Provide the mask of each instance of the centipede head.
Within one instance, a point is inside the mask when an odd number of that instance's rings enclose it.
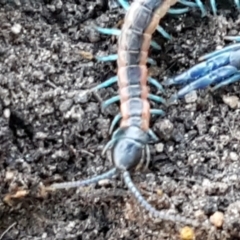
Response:
[[[145,148],[148,141],[148,136],[144,131],[137,127],[132,126],[122,130],[118,135],[116,139],[115,143],[112,149],[112,159],[117,169],[124,170],[130,170],[135,169],[138,165],[142,163],[142,161],[145,157]]]

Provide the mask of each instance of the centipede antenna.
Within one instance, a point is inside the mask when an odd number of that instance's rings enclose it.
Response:
[[[165,211],[160,211],[156,209],[147,202],[133,183],[129,172],[127,171],[126,170],[123,174],[124,181],[127,186],[129,190],[134,196],[141,206],[150,213],[150,215],[154,217],[155,218],[159,218],[166,221],[179,222],[187,225],[198,226],[199,226],[199,223],[197,221],[183,217],[179,215],[171,215]]]
[[[75,188],[83,186],[85,186],[99,182],[101,180],[105,179],[109,179],[113,177],[117,172],[117,169],[115,168],[112,169],[100,175],[98,175],[94,177],[84,180],[77,181],[71,182],[55,183],[50,186],[49,189],[64,189]]]

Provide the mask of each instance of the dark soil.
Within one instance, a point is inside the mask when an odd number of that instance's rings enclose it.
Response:
[[[116,70],[116,63],[98,63],[92,59],[92,55],[106,55],[116,52],[116,38],[99,34],[93,30],[94,24],[104,27],[117,27],[124,16],[124,10],[112,1],[96,0],[38,0],[18,0],[7,1],[1,0],[0,27],[0,184],[0,239],[146,239],[179,239],[180,224],[151,219],[130,195],[120,178],[102,182],[95,186],[47,194],[38,187],[58,181],[71,181],[97,175],[111,168],[112,164],[106,158],[101,156],[101,151],[110,138],[108,131],[111,120],[119,110],[116,104],[104,111],[100,110],[101,101],[117,94],[117,86],[101,90],[96,94],[87,94],[87,90],[115,74]],[[155,104],[158,108],[162,107],[167,113],[165,118],[152,118],[151,127],[158,135],[163,137],[161,142],[151,146],[152,160],[149,171],[134,174],[133,181],[152,205],[159,209],[167,209],[190,218],[205,220],[218,210],[224,213],[224,223],[222,228],[195,229],[196,239],[240,239],[240,164],[239,160],[240,122],[239,108],[230,108],[223,100],[223,96],[237,96],[240,90],[239,84],[234,84],[212,93],[207,90],[197,92],[197,97],[194,101],[184,100],[168,108]],[[163,39],[158,33],[154,33],[154,39],[163,46],[162,51],[151,50],[151,56],[158,61],[158,66],[150,69],[152,75],[161,81],[165,78],[181,72],[196,64],[200,56],[227,44],[222,38],[227,35],[237,35],[239,31],[238,14],[234,8],[226,9],[222,5],[217,18],[210,15],[202,19],[200,11],[194,11],[182,16],[166,16],[161,24],[174,38],[170,41]],[[168,97],[178,89],[172,87],[166,89]]]

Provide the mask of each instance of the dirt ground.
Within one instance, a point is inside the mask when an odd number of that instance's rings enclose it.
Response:
[[[117,94],[116,85],[93,94],[86,94],[87,90],[115,74],[116,70],[116,63],[97,63],[91,56],[116,53],[116,38],[99,34],[94,31],[92,26],[119,27],[125,11],[113,1],[62,0],[0,0],[0,26],[0,195],[0,240],[21,239],[100,239],[168,239],[172,240],[179,239],[180,224],[151,219],[129,194],[120,177],[109,181],[104,181],[95,186],[47,194],[39,187],[58,181],[82,179],[102,173],[111,168],[112,164],[106,158],[101,156],[101,151],[109,139],[108,130],[111,121],[119,109],[116,103],[104,111],[100,110],[101,101]],[[135,173],[133,178],[136,185],[152,205],[159,209],[167,209],[184,216],[204,221],[217,211],[224,212],[224,223],[221,228],[195,229],[196,239],[213,240],[240,239],[240,164],[239,160],[240,122],[239,104],[228,103],[232,99],[238,102],[239,84],[235,83],[213,93],[207,90],[201,91],[167,108],[153,103],[155,107],[164,109],[167,113],[165,118],[152,118],[151,125],[154,131],[163,138],[161,142],[151,146],[152,160],[150,168],[147,172]],[[197,63],[198,57],[228,43],[223,40],[223,36],[239,34],[239,24],[237,11],[224,1],[225,6],[221,5],[218,17],[208,16],[202,19],[200,11],[194,11],[182,16],[166,16],[161,24],[174,38],[169,42],[156,33],[153,38],[163,46],[161,51],[151,50],[151,57],[158,61],[158,66],[150,69],[151,74],[160,81],[181,72]],[[168,97],[178,89],[169,86],[165,97]]]

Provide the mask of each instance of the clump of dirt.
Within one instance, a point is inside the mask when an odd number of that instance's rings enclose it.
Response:
[[[104,36],[94,31],[92,26],[113,27],[120,26],[125,13],[113,0],[111,4],[103,0],[95,1],[59,0],[13,1],[0,1],[1,8],[0,17],[0,127],[0,198],[0,239],[179,239],[181,225],[175,223],[152,220],[130,195],[120,179],[116,179],[90,187],[47,194],[41,186],[60,181],[71,181],[77,179],[84,179],[107,171],[112,165],[107,159],[101,156],[101,151],[110,138],[108,131],[111,121],[119,110],[117,103],[102,111],[100,106],[102,101],[117,94],[117,86],[101,90],[96,94],[86,91],[116,73],[116,63],[99,63],[94,60],[94,56],[116,53],[117,46],[115,37]],[[167,108],[153,103],[158,108],[163,108],[167,113],[165,118],[152,118],[151,126],[156,133],[163,138],[161,142],[151,146],[152,161],[149,171],[134,174],[134,182],[152,205],[159,209],[165,208],[189,218],[208,219],[217,212],[223,213],[223,220],[218,228],[200,229],[195,230],[196,239],[233,239],[239,237],[240,198],[239,177],[240,166],[239,157],[240,123],[239,104],[231,105],[227,104],[226,97],[236,97],[240,89],[237,83],[212,93],[208,90],[200,91],[190,99],[181,100],[178,104]],[[200,12],[194,10],[183,16],[166,16],[161,24],[174,38],[168,42],[158,34],[154,33],[154,39],[163,46],[161,51],[151,50],[151,56],[158,61],[158,66],[150,69],[152,76],[160,80],[181,72],[196,64],[200,56],[227,44],[223,38],[227,35],[237,35],[239,31],[237,22],[238,14],[234,9],[226,9],[222,5],[217,18],[210,15],[202,19]],[[175,87],[168,87],[165,98],[177,91]]]

